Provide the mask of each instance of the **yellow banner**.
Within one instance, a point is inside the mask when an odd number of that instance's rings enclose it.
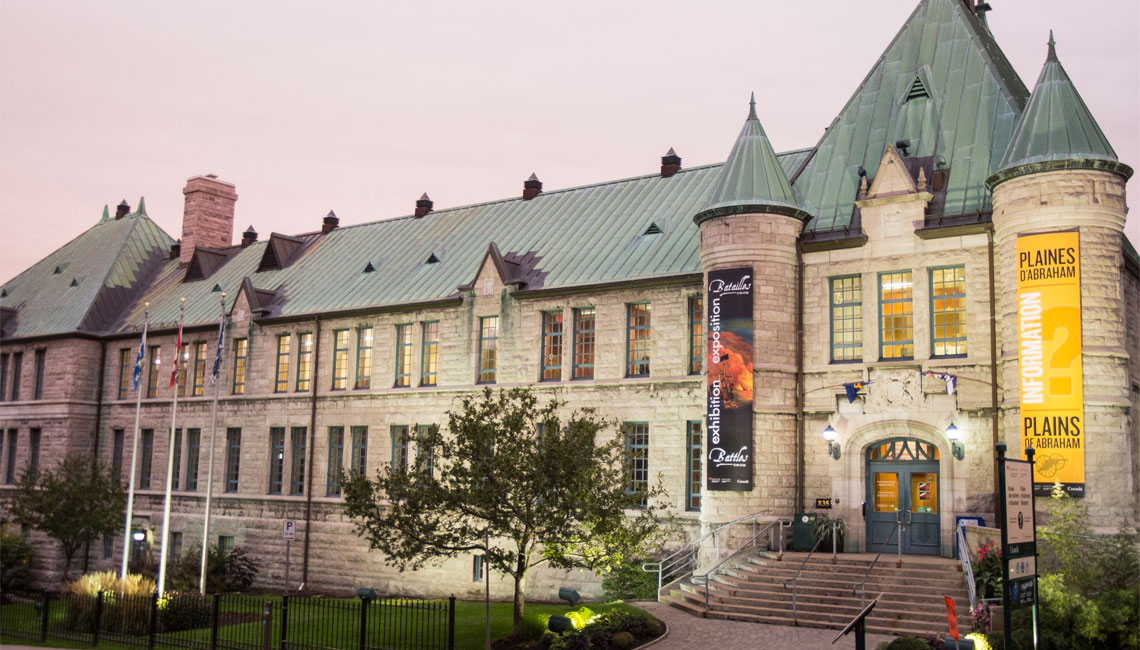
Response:
[[[1034,494],[1048,494],[1054,483],[1060,481],[1071,496],[1083,496],[1085,484],[1082,346],[1080,280],[1079,232],[1071,231],[1020,236],[1017,241],[1017,304],[1020,411],[1022,446],[1031,446],[1037,451],[1034,478]]]

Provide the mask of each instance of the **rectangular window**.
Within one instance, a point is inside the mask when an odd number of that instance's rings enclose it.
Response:
[[[373,330],[371,326],[359,327],[357,331],[358,336],[357,347],[356,372],[355,389],[369,389],[371,386],[372,364],[372,352]]]
[[[596,312],[594,307],[574,308],[573,372],[572,379],[592,379],[594,375],[595,353],[595,322]]]
[[[149,366],[146,397],[153,398],[157,396],[159,382],[161,359],[161,350],[160,346],[151,346],[149,349]]]
[[[344,426],[330,426],[328,430],[328,451],[326,495],[332,497],[341,495],[340,473],[343,467],[344,435]]]
[[[495,383],[497,374],[497,360],[498,316],[480,317],[479,341],[478,374],[478,384]]]
[[[270,427],[270,434],[269,494],[281,494],[283,477],[284,463],[285,439],[285,427]]]
[[[395,372],[394,387],[410,387],[412,382],[412,324],[396,324],[395,360]]]
[[[207,358],[207,342],[198,342],[194,344],[195,349],[194,362],[192,377],[192,390],[191,394],[196,397],[204,395],[204,389]]]
[[[153,429],[141,429],[138,489],[150,489],[151,485],[151,473],[153,458],[153,441],[154,443]]]
[[[688,460],[686,490],[686,511],[699,511],[701,503],[702,476],[703,440],[701,425],[701,421],[691,421],[686,422],[686,432],[688,452]]]
[[[241,338],[234,341],[234,369],[232,393],[236,395],[244,394],[246,380],[248,357],[248,338]]]
[[[0,354],[0,401],[4,401],[7,394],[7,380],[9,356],[10,355],[6,354]]]
[[[650,341],[651,331],[650,327],[651,307],[649,303],[632,303],[627,305],[627,356],[626,377],[633,377],[649,376],[650,372]]]
[[[120,349],[120,363],[117,393],[117,399],[123,400],[127,399],[131,385],[133,365],[131,361],[131,349]]]
[[[935,268],[930,269],[931,284],[932,332],[932,357],[961,357],[967,355],[966,342],[966,290],[964,265],[955,267]]]
[[[15,480],[15,466],[18,438],[18,430],[14,428],[9,428],[7,434],[7,449],[6,453],[5,484],[13,484]]]
[[[170,531],[170,554],[172,558],[180,558],[182,550],[183,533],[176,531]]]
[[[433,426],[421,424],[416,427],[417,454],[416,458],[417,466],[426,472],[429,476],[434,474],[434,448],[428,445],[428,437]]]
[[[308,392],[311,387],[312,371],[313,333],[300,333],[299,337],[298,360],[297,368],[296,387],[296,392]]]
[[[196,491],[198,488],[198,480],[200,453],[200,447],[201,431],[197,428],[191,428],[186,430],[186,465],[184,489],[188,491]]]
[[[112,477],[116,480],[121,480],[121,473],[123,460],[125,436],[124,429],[119,428],[113,430],[112,468]]]
[[[234,549],[234,536],[222,535],[218,537],[218,547],[222,556],[232,553]]]
[[[706,344],[704,330],[703,297],[698,295],[690,297],[688,301],[689,321],[689,357],[688,370],[690,375],[700,374],[702,370],[704,350]]]
[[[20,397],[20,389],[22,369],[22,352],[16,352],[12,354],[12,376],[11,401],[18,401]]]
[[[862,360],[862,308],[861,275],[829,278],[830,293],[831,343],[831,362],[856,362]]]
[[[172,475],[172,490],[179,490],[180,469],[182,442],[182,429],[176,429],[173,438],[173,461],[172,466],[173,470]]]
[[[226,476],[225,491],[231,493],[237,492],[239,485],[239,478],[241,447],[241,428],[232,427],[227,429],[226,472]]]
[[[351,448],[350,467],[352,472],[362,475],[366,474],[367,458],[367,448],[368,426],[353,426],[351,429]]]
[[[563,335],[563,314],[561,310],[542,312],[542,346],[541,369],[541,381],[558,381],[562,379]]]
[[[190,343],[184,343],[175,361],[177,368],[177,380],[176,385],[179,397],[186,397],[187,381],[187,369],[189,365],[190,355]]]
[[[43,388],[46,360],[46,349],[37,349],[34,353],[34,382],[33,399],[38,400],[42,399],[43,395]]]
[[[110,560],[113,556],[113,537],[109,535],[104,535],[103,540],[103,560]]]
[[[305,460],[307,427],[293,427],[291,431],[291,466],[290,495],[304,495],[305,481]]]
[[[346,390],[348,373],[347,362],[348,364],[349,332],[347,329],[333,330],[333,342],[334,348],[332,390]]]
[[[291,334],[281,334],[277,336],[277,346],[275,380],[275,393],[287,392],[288,388],[289,372],[289,366],[291,350]]]
[[[484,579],[484,557],[481,555],[473,555],[473,582],[482,583]]]
[[[625,440],[624,439],[627,485],[626,491],[630,494],[640,492],[645,493],[648,489],[649,472],[648,465],[649,433],[649,425],[645,422],[626,422],[624,426]],[[647,502],[643,495],[640,506],[646,508]]]
[[[422,347],[421,370],[421,386],[436,386],[438,381],[439,328],[439,321],[422,322]]]
[[[906,271],[885,272],[879,274],[880,304],[880,356],[882,360],[895,359],[913,359],[913,292],[911,271]]]
[[[32,427],[29,431],[29,451],[28,474],[34,478],[38,476],[41,434],[41,429]]]
[[[408,465],[409,427],[406,425],[391,425],[392,450],[391,471],[394,473],[402,473],[407,471]]]

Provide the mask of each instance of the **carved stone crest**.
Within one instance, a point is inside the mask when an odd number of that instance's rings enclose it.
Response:
[[[921,409],[923,404],[923,397],[919,375],[913,370],[901,370],[886,370],[873,372],[871,377],[874,383],[868,386],[866,408],[867,412],[912,412]]]

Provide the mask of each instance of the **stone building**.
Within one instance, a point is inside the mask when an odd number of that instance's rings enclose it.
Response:
[[[774,153],[753,105],[725,163],[687,168],[671,149],[655,174],[548,192],[533,175],[517,197],[438,211],[425,193],[409,216],[342,227],[332,212],[313,233],[260,237],[251,226],[233,245],[236,187],[207,174],[187,181],[181,238],[176,240],[127,204],[1,287],[0,484],[73,453],[96,455],[127,478],[136,463],[136,529],[160,532],[165,468],[173,451],[176,490],[168,529],[174,552],[200,540],[210,443],[213,366],[220,313],[226,318],[215,443],[213,541],[243,546],[265,561],[261,586],[283,585],[281,521],[297,521],[291,585],[344,591],[366,583],[388,592],[475,592],[471,557],[410,574],[397,575],[351,533],[333,477],[338,467],[371,471],[415,456],[416,427],[439,423],[458,397],[487,386],[528,385],[621,421],[632,464],[631,483],[662,478],[671,508],[694,532],[754,512],[787,518],[829,504],[850,525],[847,550],[877,549],[903,520],[903,552],[950,556],[956,516],[995,517],[994,444],[1041,446],[1038,483],[1062,480],[1105,532],[1140,520],[1140,261],[1123,233],[1129,167],[1120,162],[1061,65],[1051,38],[1041,75],[1030,92],[1001,52],[978,9],[964,0],[923,0],[817,143],[802,150]],[[706,437],[708,274],[746,268],[752,309],[745,366],[750,400],[746,490],[709,490],[710,458],[719,453]],[[1067,320],[1042,334],[1026,320],[1023,253],[1048,232],[1075,239],[1066,270],[1080,301],[1059,307]],[[1050,355],[1049,387],[1077,387],[1077,406],[1059,439],[1060,415],[1034,416],[1031,332]],[[176,353],[183,357],[175,447],[168,445],[173,394],[168,371]],[[89,567],[117,566],[123,539],[116,537],[87,553]],[[150,325],[139,396],[131,384],[143,319]],[[564,579],[548,571],[531,580],[534,594]],[[139,458],[131,458],[137,399],[141,402]],[[174,350],[175,326],[185,306],[183,350]]]

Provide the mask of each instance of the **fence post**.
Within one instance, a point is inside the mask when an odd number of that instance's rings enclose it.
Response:
[[[448,641],[448,650],[454,650],[455,640],[455,621],[456,599],[453,593],[449,599]]]
[[[104,592],[101,590],[97,592],[97,596],[95,604],[95,612],[93,624],[92,639],[92,647],[98,647],[99,641],[104,600],[103,596]]]
[[[272,637],[272,604],[270,601],[266,601],[264,608],[262,621],[263,631],[263,635],[262,650],[270,650]]]
[[[219,594],[213,594],[211,636],[209,650],[216,650],[217,646],[219,624],[220,608]]]
[[[359,650],[365,650],[366,646],[366,637],[368,610],[369,609],[370,599],[362,596],[360,599],[361,609],[359,628]]]
[[[151,601],[150,616],[148,634],[148,650],[153,650],[155,645],[155,638],[157,629],[158,607],[158,596],[156,591],[152,596]]]
[[[43,594],[42,612],[41,631],[41,642],[46,642],[48,634],[49,617],[50,599],[49,592],[45,590]]]
[[[287,592],[283,597],[281,608],[281,616],[280,637],[279,646],[280,650],[285,650],[285,646],[287,635],[288,607],[289,599]]]

